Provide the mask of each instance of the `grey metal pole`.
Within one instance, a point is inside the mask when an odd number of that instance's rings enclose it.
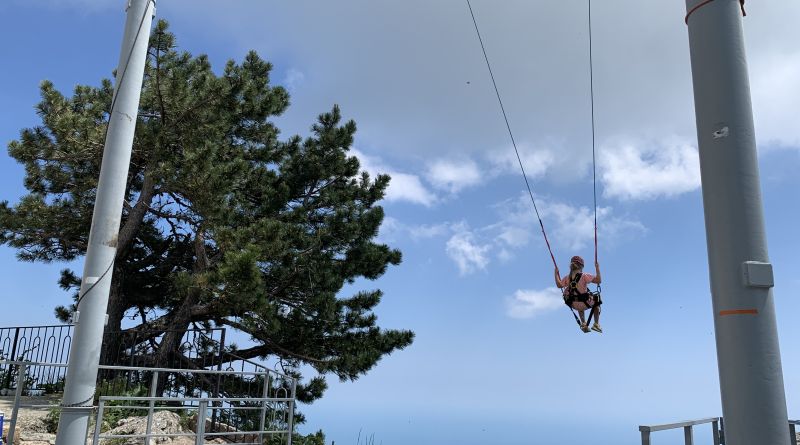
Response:
[[[128,0],[126,22],[116,79],[115,91],[105,144],[77,311],[74,318],[75,332],[70,352],[61,414],[56,440],[59,445],[77,445],[85,443],[95,389],[116,247],[140,96],[150,30],[155,9],[155,0]]]
[[[764,224],[749,83],[742,28],[742,8],[739,0],[686,0],[691,58],[711,289],[726,445],[751,445],[756,444],[787,445],[789,435],[785,395],[772,289],[773,283],[772,267],[769,262]]]

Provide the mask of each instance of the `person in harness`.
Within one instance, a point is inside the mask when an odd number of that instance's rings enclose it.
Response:
[[[590,321],[594,318],[594,323],[590,329],[602,334],[602,329],[599,324],[601,299],[599,293],[593,293],[588,290],[588,283],[601,284],[601,275],[598,262],[595,262],[596,276],[583,272],[584,260],[579,256],[575,256],[571,258],[570,267],[570,271],[569,275],[562,278],[559,271],[558,267],[555,268],[555,280],[556,284],[563,292],[564,301],[571,309],[578,312],[580,319],[579,323],[580,329],[584,332],[590,331],[585,319],[584,314],[586,310],[591,308]]]

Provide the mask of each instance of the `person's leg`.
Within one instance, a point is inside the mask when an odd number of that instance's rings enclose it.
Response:
[[[585,310],[578,311],[579,313],[580,323],[580,327],[583,332],[589,332],[589,327],[588,327],[586,322],[584,312],[585,314]]]
[[[592,327],[592,329],[598,332],[602,333],[602,329],[600,326],[599,321],[600,317],[601,307],[602,306],[598,305],[593,308],[594,314],[594,323]]]

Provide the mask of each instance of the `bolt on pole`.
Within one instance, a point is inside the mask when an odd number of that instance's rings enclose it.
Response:
[[[77,445],[85,443],[93,403],[116,248],[141,91],[151,25],[155,10],[155,0],[128,0],[126,4],[127,15],[111,111],[104,149],[77,310],[73,319],[75,331],[70,351],[62,408],[56,440],[59,445]]]
[[[702,184],[712,302],[726,445],[751,445],[756,444],[789,445],[789,432],[785,394],[772,288],[773,275],[768,256],[749,83],[742,27],[742,5],[739,0],[686,0],[688,26]]]

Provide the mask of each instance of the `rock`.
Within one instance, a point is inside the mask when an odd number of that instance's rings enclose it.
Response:
[[[195,434],[189,429],[184,429],[181,424],[181,417],[173,412],[163,410],[154,412],[151,430],[153,437],[148,445],[195,445]],[[54,445],[56,435],[47,433],[44,421],[47,411],[28,411],[18,417],[20,428],[16,430],[15,445]],[[116,427],[103,433],[103,435],[145,435],[147,422],[145,417],[130,417],[118,421]],[[114,443],[120,445],[144,445],[144,439],[140,437],[124,439],[114,439]],[[226,444],[242,440],[227,440],[221,437],[209,437],[203,442],[208,445]],[[188,436],[169,437],[157,436],[161,434],[182,434],[188,432]],[[86,445],[92,445],[94,428],[92,426]],[[234,428],[224,425],[224,431],[236,432]],[[103,439],[100,443],[110,443],[111,439]],[[236,439],[242,439],[241,435]]]
[[[36,411],[32,410],[22,411],[18,414],[16,431],[18,435],[20,432],[35,433],[42,433],[46,434],[47,432],[46,426],[43,419],[47,416],[48,412],[43,410]]]
[[[177,434],[185,432],[180,424],[180,418],[177,414],[167,411],[158,411],[153,416],[151,428],[151,432],[154,436],[160,434]],[[108,435],[132,435],[145,434],[147,424],[146,417],[132,417],[123,419],[118,422],[118,426],[104,433]],[[194,438],[184,437],[165,437],[154,437],[150,442],[155,444],[176,445],[185,445],[194,444]],[[143,438],[131,438],[119,443],[126,445],[139,445],[143,442]]]
[[[55,434],[44,433],[22,430],[19,434],[19,443],[22,445],[54,445],[56,436]]]

